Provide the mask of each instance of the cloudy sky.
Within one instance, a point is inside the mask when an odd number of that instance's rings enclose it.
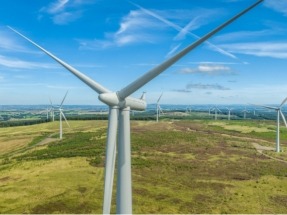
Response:
[[[11,26],[60,58],[112,91],[120,90],[138,77],[175,54],[194,41],[250,5],[257,0],[156,0],[134,0],[129,1],[117,0],[15,0],[1,2],[0,15],[0,104],[48,104],[50,96],[54,103],[59,103],[67,90],[70,90],[65,104],[101,104],[95,92],[28,42],[6,27]],[[147,103],[154,103],[163,91],[162,104],[232,104],[259,103],[263,104],[280,103],[287,95],[287,0],[265,0],[264,2],[218,33],[206,42],[192,51],[173,66],[132,95],[139,97],[143,91],[147,92]]]

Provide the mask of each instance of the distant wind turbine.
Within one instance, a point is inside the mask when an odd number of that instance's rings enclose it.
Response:
[[[46,116],[48,122],[49,119],[49,107],[47,107],[46,110]]]
[[[53,123],[54,121],[54,108],[51,98],[49,98],[50,102],[50,112],[52,119]]]
[[[152,80],[187,54],[219,31],[244,14],[262,2],[264,0],[259,0],[235,16],[185,48],[174,56],[168,59],[140,77],[133,82],[117,92],[112,92],[74,68],[17,31],[9,27],[13,31],[27,40],[52,58],[64,67],[99,94],[99,98],[101,101],[109,106],[109,119],[107,135],[107,141],[105,169],[104,201],[103,212],[105,214],[109,214],[111,206],[115,159],[117,154],[118,158],[117,190],[116,205],[117,205],[116,212],[118,214],[132,214],[132,194],[131,171],[130,131],[130,110],[146,110],[146,101],[142,98],[138,99],[130,97],[130,95]],[[118,153],[116,154],[116,149],[117,133],[118,131]]]
[[[276,152],[280,152],[280,115],[283,120],[286,127],[287,127],[287,125],[285,117],[281,110],[283,106],[286,102],[287,100],[287,96],[278,107],[275,107],[262,105],[252,104],[254,105],[265,108],[271,110],[275,110],[277,113],[277,122],[276,139]]]
[[[62,117],[63,117],[67,125],[70,127],[70,126],[63,112],[63,107],[62,109],[63,103],[64,102],[66,97],[68,93],[68,91],[67,91],[60,105],[58,111],[59,109],[59,113],[60,129],[60,133],[59,135],[61,140],[62,138],[62,132],[63,134],[62,129]]]
[[[211,115],[211,110],[212,112],[213,107],[209,107],[209,115]]]
[[[217,106],[216,105],[213,109],[215,113],[215,120],[217,120],[217,111],[221,112],[220,108],[219,110]]]
[[[161,108],[159,104],[159,102],[163,94],[163,92],[158,99],[156,104],[157,112],[156,120],[158,123],[159,119]]]
[[[249,113],[249,110],[248,112],[245,106],[245,109],[242,111],[244,115],[244,119],[246,119],[246,113]]]
[[[189,107],[186,107],[186,113],[191,113],[192,109],[190,105]]]
[[[253,113],[254,116],[256,116],[256,108],[254,108]]]
[[[229,108],[225,108],[228,110],[228,120],[230,120],[231,114],[231,110],[233,109]]]

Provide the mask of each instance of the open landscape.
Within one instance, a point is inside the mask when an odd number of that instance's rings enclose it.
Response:
[[[282,153],[275,153],[275,121],[248,120],[244,121],[184,120],[172,120],[164,119],[158,123],[151,121],[132,121],[131,125],[133,197],[133,213],[285,213],[287,209],[287,137],[286,128],[282,128],[281,139]],[[71,127],[64,127],[64,136],[63,140],[58,140],[58,122],[49,122],[36,125],[0,128],[0,194],[0,213],[102,213],[105,151],[107,120],[68,121]],[[115,195],[114,194],[111,213],[115,213]]]
[[[121,1],[113,0],[99,1],[83,0],[19,1],[1,1],[0,15],[0,214],[9,214],[283,214],[287,212],[287,123],[286,119],[287,87],[286,83],[287,51],[286,29],[287,1],[277,0],[224,0],[202,1],[195,0],[165,1]]]

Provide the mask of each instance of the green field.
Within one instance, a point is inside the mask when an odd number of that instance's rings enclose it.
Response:
[[[287,213],[287,129],[282,127],[281,134],[281,144],[283,151],[279,155],[273,151],[264,151],[262,155],[253,147],[252,143],[275,148],[275,122],[269,121],[252,121],[242,120],[238,121],[190,120],[181,120],[177,121],[162,121],[158,123],[147,121],[132,121],[132,169],[133,191],[133,213],[162,213],[184,213],[258,213]],[[71,128],[64,127],[63,141],[58,139],[58,122],[52,122],[28,126],[0,128],[0,213],[38,213],[102,213],[102,208],[106,130],[107,121],[69,121]],[[112,212],[115,213],[115,192],[114,192]]]

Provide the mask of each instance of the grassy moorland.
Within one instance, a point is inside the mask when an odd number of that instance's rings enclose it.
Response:
[[[259,153],[253,148],[252,143],[274,147],[275,137],[275,123],[254,121],[235,121],[182,120],[178,121],[164,121],[159,123],[138,121],[132,121],[132,167],[133,189],[133,213],[269,213],[287,213],[287,163],[271,159]],[[58,122],[21,127],[0,128],[0,213],[102,213],[104,161],[106,134],[106,121],[70,121],[71,128],[64,128],[64,140],[57,140]],[[287,130],[282,127],[281,140],[283,151],[279,155],[272,151],[266,152],[270,156],[287,161]],[[111,211],[115,212],[115,194]]]

